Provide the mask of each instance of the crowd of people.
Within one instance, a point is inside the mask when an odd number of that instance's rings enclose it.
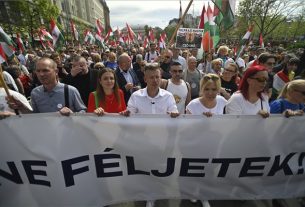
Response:
[[[168,114],[173,118],[183,114],[193,114],[208,117],[225,114],[242,115],[259,115],[266,119],[270,114],[282,114],[287,117],[299,115],[303,115],[305,110],[305,59],[304,50],[294,53],[286,52],[282,47],[264,48],[249,45],[238,56],[227,45],[222,45],[218,48],[205,53],[200,57],[197,49],[181,49],[174,46],[159,51],[155,43],[151,43],[148,48],[133,46],[126,48],[120,46],[101,49],[95,46],[78,47],[70,46],[57,52],[53,52],[39,49],[32,50],[28,49],[27,55],[17,54],[13,59],[2,65],[5,84],[10,87],[10,96],[8,97],[4,89],[4,84],[0,85],[0,116],[4,118],[19,113],[42,113],[57,112],[67,116],[73,113],[93,113],[99,116],[111,113],[116,113],[126,116],[133,114]],[[153,206],[155,202],[149,201],[146,206]]]

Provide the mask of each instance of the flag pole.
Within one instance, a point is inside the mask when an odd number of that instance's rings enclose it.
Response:
[[[9,89],[5,81],[4,82],[3,73],[2,66],[0,63],[0,85],[1,85],[3,86],[8,98],[10,99],[14,99],[13,98],[10,93],[9,90]],[[17,109],[15,109],[15,113],[16,115],[20,115],[19,110]]]
[[[177,26],[176,27],[174,33],[173,33],[169,42],[169,44],[170,48],[173,43],[175,37],[179,28],[183,21],[189,9],[193,2],[193,0],[190,0],[190,1],[186,9],[183,14],[183,15],[180,19]]]

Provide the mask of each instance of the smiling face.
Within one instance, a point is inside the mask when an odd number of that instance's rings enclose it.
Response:
[[[101,77],[99,80],[99,82],[104,90],[114,89],[112,88],[114,88],[115,80],[114,74],[110,72],[105,72]]]

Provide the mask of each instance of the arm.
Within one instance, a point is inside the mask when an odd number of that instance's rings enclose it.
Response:
[[[88,104],[87,112],[90,113],[94,112],[94,111],[96,108],[95,99],[95,97],[92,91],[89,95]]]
[[[187,81],[186,83],[188,91],[186,100],[185,105],[186,106],[190,103],[191,99],[191,88],[189,83]]]

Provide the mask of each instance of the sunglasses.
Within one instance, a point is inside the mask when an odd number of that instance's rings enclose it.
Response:
[[[304,97],[305,95],[305,91],[303,91],[296,90],[294,91],[301,93]]]
[[[219,77],[217,76],[205,76],[202,78],[206,81],[210,80],[215,81],[219,80]]]
[[[268,80],[268,78],[260,77],[262,78],[249,78],[251,79],[255,79],[257,81],[262,83],[263,82],[267,82]]]

